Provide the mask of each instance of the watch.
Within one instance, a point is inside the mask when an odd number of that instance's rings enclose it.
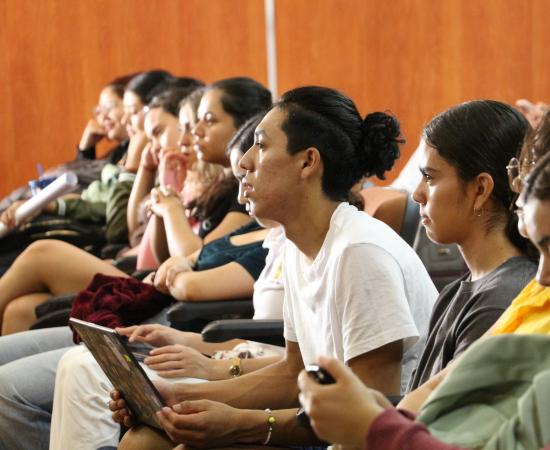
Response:
[[[229,368],[229,373],[230,377],[234,378],[238,377],[243,374],[242,373],[241,360],[240,358],[233,358],[232,361],[231,365]]]

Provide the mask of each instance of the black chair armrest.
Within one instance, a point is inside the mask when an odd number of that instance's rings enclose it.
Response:
[[[126,247],[127,247],[127,244],[106,244],[101,250],[100,255],[101,259],[111,259],[115,258],[119,251],[120,251]]]
[[[113,263],[113,266],[129,275],[136,271],[137,256],[127,256],[116,259]]]
[[[62,295],[51,298],[40,304],[35,308],[35,313],[37,318],[39,319],[44,316],[50,314],[63,310],[71,309],[74,300],[77,294],[70,294]]]
[[[285,345],[283,334],[284,326],[283,320],[263,320],[241,319],[233,320],[219,320],[212,322],[205,326],[201,334],[204,342],[222,342],[237,338],[281,346]]]
[[[31,325],[30,329],[32,330],[46,328],[65,326],[69,325],[69,320],[71,309],[72,308],[60,309],[43,315],[35,322]]]
[[[212,301],[188,302],[178,302],[170,308],[167,314],[168,319],[171,324],[175,324],[187,322],[197,319],[208,319],[212,320],[221,318],[252,317],[254,313],[252,299],[238,299],[236,300]]]

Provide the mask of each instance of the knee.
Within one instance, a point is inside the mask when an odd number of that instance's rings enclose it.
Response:
[[[59,245],[63,242],[50,239],[45,239],[41,240],[38,240],[29,245],[21,254],[18,259],[25,259],[41,257],[47,254],[55,254],[56,250],[59,250]]]
[[[127,431],[120,442],[118,450],[148,450],[152,448],[159,450],[172,450],[177,445],[170,441],[166,434],[160,431],[158,431],[146,426],[136,426]]]
[[[14,299],[6,305],[3,315],[2,326],[2,335],[11,334],[20,331],[24,331],[28,329],[36,319],[34,308],[34,304],[32,305],[18,299]]]

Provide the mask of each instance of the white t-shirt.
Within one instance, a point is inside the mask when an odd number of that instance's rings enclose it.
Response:
[[[271,229],[265,238],[263,243],[263,247],[269,249],[266,259],[266,263],[260,275],[254,285],[253,301],[254,309],[254,319],[283,319],[283,300],[284,294],[282,274],[282,259],[283,249],[286,239],[283,228],[279,226]]]
[[[400,238],[389,226],[346,203],[341,203],[336,209],[331,219],[329,231],[315,260],[310,264],[307,258],[290,240],[286,242],[283,260],[285,339],[298,343],[304,364],[314,363],[319,355],[328,355],[346,362],[353,358],[395,341],[404,340],[404,352],[402,372],[402,393],[406,387],[417,358],[421,341],[427,333],[429,319],[437,292],[425,268],[413,249]]]

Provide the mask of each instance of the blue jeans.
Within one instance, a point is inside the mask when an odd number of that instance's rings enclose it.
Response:
[[[65,352],[74,345],[72,341],[72,333],[68,327],[59,327],[18,333],[0,338],[0,450],[49,449],[49,434],[55,377],[55,373],[58,361]]]
[[[53,404],[56,371],[58,363],[63,354],[74,346],[71,329],[66,326],[28,331],[0,337],[0,450],[48,450],[49,444],[51,416]],[[158,323],[167,325],[166,308],[143,323]]]

